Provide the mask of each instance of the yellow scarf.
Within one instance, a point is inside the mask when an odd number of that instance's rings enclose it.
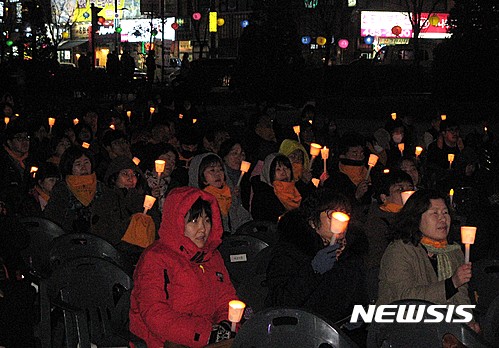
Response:
[[[216,198],[219,205],[222,216],[228,216],[230,207],[231,207],[232,202],[232,198],[230,188],[226,185],[219,189],[213,186],[209,185],[203,190],[211,194]]]
[[[284,206],[288,211],[298,208],[300,205],[302,197],[299,192],[296,188],[294,182],[273,181],[274,191],[279,200]]]
[[[28,157],[28,153],[23,154],[25,155],[20,156],[14,153],[8,146],[4,145],[4,148],[9,155],[11,157],[17,161],[20,165],[22,169],[25,169],[25,165],[24,160]]]
[[[363,166],[355,166],[345,165],[341,163],[339,163],[339,171],[347,175],[352,182],[357,186],[361,181],[365,180],[367,172],[367,169]]]
[[[449,254],[455,250],[460,249],[460,245],[454,244],[448,245],[447,240],[441,241],[437,241],[427,237],[423,235],[421,242],[429,253],[436,255],[437,261],[437,275],[439,281],[444,280],[452,276],[455,270],[452,266],[450,259]]]
[[[96,174],[94,173],[88,175],[83,175],[79,176],[73,175],[66,175],[66,182],[69,189],[74,195],[84,206],[88,206],[92,201],[94,197],[96,192],[97,184]]]
[[[304,170],[303,164],[299,163],[292,163],[292,167],[294,180],[295,182],[301,179],[303,172],[303,168]]]
[[[141,213],[135,213],[132,217],[128,227],[126,231],[121,240],[126,242],[130,244],[136,245],[143,248],[146,248],[154,242],[155,238],[155,227],[153,219],[148,215]]]
[[[380,210],[385,211],[383,212],[397,213],[401,210],[403,206],[402,205],[394,204],[396,203],[385,202],[380,206]]]

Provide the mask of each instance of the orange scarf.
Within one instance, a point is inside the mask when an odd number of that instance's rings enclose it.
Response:
[[[424,236],[423,236],[421,240],[421,242],[422,244],[432,246],[438,249],[446,248],[448,244],[447,240],[441,241],[437,241],[428,237]]]
[[[131,220],[127,229],[121,240],[126,242],[130,244],[136,245],[143,248],[146,248],[154,242],[155,238],[155,227],[153,219],[148,215],[141,213],[137,213],[131,216]]]
[[[226,185],[219,189],[213,186],[210,185],[205,188],[204,187],[204,191],[209,193],[211,194],[216,198],[219,205],[222,216],[228,216],[230,207],[231,207],[232,202],[232,198],[230,188]]]
[[[357,186],[361,181],[365,180],[367,172],[367,169],[363,166],[355,166],[345,165],[341,163],[339,163],[339,171],[347,175],[352,182]]]
[[[74,195],[84,206],[88,206],[92,201],[94,197],[96,192],[97,184],[96,173],[91,173],[93,174],[80,176],[72,175],[66,175],[66,182],[69,189]]]
[[[25,165],[24,160],[28,157],[28,153],[23,154],[25,155],[20,156],[14,153],[8,146],[4,145],[4,148],[9,155],[11,157],[19,163],[22,169],[25,169]]]
[[[397,213],[401,210],[403,206],[394,203],[386,202],[388,203],[384,203],[380,206],[380,210],[385,211],[383,212]]]
[[[279,200],[284,206],[288,211],[298,208],[300,205],[302,197],[299,192],[296,188],[294,182],[273,181],[274,191]]]

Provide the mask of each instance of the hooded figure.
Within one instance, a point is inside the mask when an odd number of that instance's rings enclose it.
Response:
[[[221,212],[223,226],[223,230],[234,234],[236,230],[245,223],[252,220],[250,214],[242,205],[241,201],[235,197],[234,191],[230,189],[227,180],[228,176],[224,168],[222,159],[217,155],[213,153],[203,153],[192,158],[189,170],[189,186],[202,189],[214,195],[217,199]],[[207,185],[203,178],[204,178],[204,174],[200,172],[200,168],[203,171],[214,164],[220,162],[220,167],[223,171],[223,183],[221,188],[217,188],[212,185]],[[208,157],[210,155],[209,163],[202,161]]]
[[[134,273],[134,288],[131,295],[130,330],[135,334],[145,340],[148,347],[162,347],[166,341],[193,347],[202,347],[208,344],[212,330],[212,325],[228,319],[228,302],[236,298],[236,293],[217,247],[221,244],[222,226],[218,204],[213,196],[199,189],[190,187],[181,187],[171,191],[164,202],[162,223],[159,232],[159,239],[143,253]],[[203,215],[192,219],[190,211],[200,198],[209,203],[211,214],[204,209],[205,216],[211,215],[210,232],[207,228],[197,233],[204,239],[201,244],[187,236],[188,226],[198,221]],[[186,224],[186,215],[189,220]]]

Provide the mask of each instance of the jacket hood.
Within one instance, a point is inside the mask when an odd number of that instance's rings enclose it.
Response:
[[[202,262],[204,255],[212,253],[221,243],[221,239],[223,231],[219,208],[216,198],[212,195],[197,188],[189,187],[181,187],[172,190],[166,198],[163,207],[162,223],[158,232],[160,243],[169,246],[171,249],[180,252],[186,252],[189,257],[198,257],[195,262]],[[212,213],[212,227],[207,241],[204,247],[200,249],[187,237],[184,234],[185,223],[184,218],[187,213],[198,198],[208,201],[211,207]]]
[[[210,152],[206,153],[205,153],[197,155],[193,157],[189,166],[189,172],[188,170],[189,179],[189,183],[188,185],[192,187],[199,188],[198,180],[199,176],[199,168],[201,163],[204,158],[210,155],[214,155],[217,156],[222,164],[222,168],[224,167],[223,162],[217,154]],[[227,178],[227,175],[224,176]]]
[[[104,179],[104,181],[107,185],[109,179],[113,174],[118,173],[122,170],[125,169],[132,169],[134,172],[142,174],[141,170],[139,168],[130,158],[123,156],[119,156],[114,159],[110,162],[109,166],[106,171]]]
[[[296,150],[300,150],[303,154],[304,161],[303,162],[303,168],[304,168],[308,169],[310,160],[307,152],[303,145],[297,141],[289,139],[285,139],[281,144],[279,150],[280,153],[285,155],[288,156],[293,152]]]
[[[261,181],[271,186],[273,186],[270,178],[270,168],[273,161],[279,154],[280,153],[271,153],[265,158],[260,178]]]

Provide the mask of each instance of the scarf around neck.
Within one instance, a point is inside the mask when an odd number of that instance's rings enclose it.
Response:
[[[274,192],[282,204],[283,204],[287,211],[295,209],[299,207],[301,202],[302,198],[299,192],[296,188],[294,182],[273,181]]]
[[[229,212],[232,202],[232,198],[230,188],[226,184],[221,188],[220,189],[210,185],[203,189],[205,191],[213,195],[216,199],[219,205],[222,216],[228,216]]]
[[[361,181],[365,180],[367,172],[367,169],[363,166],[354,166],[341,163],[339,163],[339,171],[347,175],[352,182],[357,186]]]
[[[455,250],[460,249],[459,245],[455,244],[450,245],[445,241],[437,241],[427,237],[423,236],[421,240],[421,244],[425,247],[428,252],[437,255],[437,272],[439,281],[444,280],[452,276],[454,272],[450,259],[449,254]]]
[[[96,175],[97,174],[93,173],[89,175],[66,175],[66,182],[69,189],[78,200],[86,207],[90,205],[95,196],[97,187],[97,182]]]
[[[13,152],[8,146],[4,145],[4,148],[10,157],[11,157],[18,162],[22,169],[25,169],[25,165],[24,160],[28,157],[28,153],[23,154],[25,155],[20,156]]]
[[[380,210],[391,213],[399,213],[403,206],[393,203],[389,202],[385,202],[380,206]]]

